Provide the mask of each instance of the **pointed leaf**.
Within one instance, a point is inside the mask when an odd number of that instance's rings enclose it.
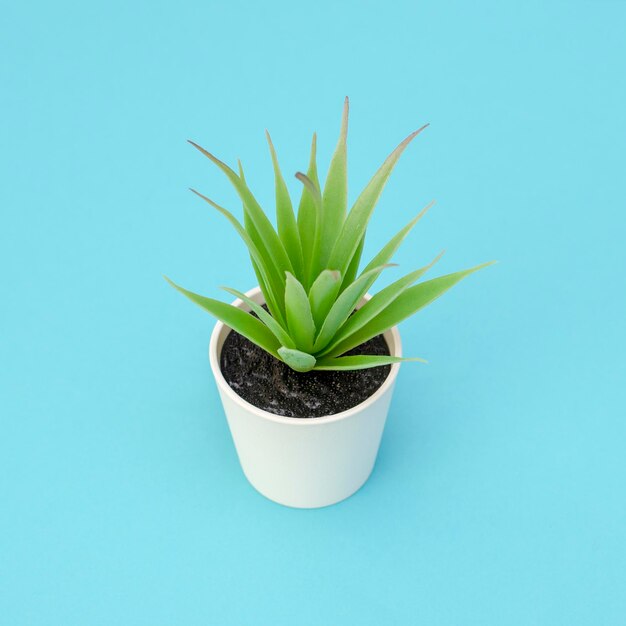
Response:
[[[301,172],[297,172],[295,176],[304,186],[311,196],[315,209],[318,221],[314,235],[311,256],[308,260],[307,284],[311,284],[324,267],[321,266],[319,259],[321,229],[320,226],[322,217],[322,198],[318,183],[312,180]],[[304,262],[307,263],[306,257]]]
[[[404,290],[414,283],[442,257],[443,253],[442,251],[432,262],[425,266],[406,275],[388,286],[376,294],[352,315],[349,318],[336,335],[332,342],[321,354],[321,356],[326,355],[336,356],[335,347],[364,326],[379,313],[389,306]]]
[[[415,217],[395,235],[371,261],[365,268],[364,272],[385,263],[389,262],[405,238],[415,225],[427,212],[434,204],[433,200]]]
[[[289,348],[295,348],[295,345],[286,331],[268,311],[245,294],[235,289],[225,287],[221,288],[238,298],[248,305],[251,309],[270,330],[281,344]]]
[[[176,284],[167,277],[165,278],[172,286],[191,300],[196,304],[210,313],[225,324],[257,345],[278,359],[278,349],[280,345],[276,338],[263,323],[248,313],[238,308],[220,301],[205,297],[183,288]]]
[[[333,370],[357,370],[410,361],[414,361],[426,363],[425,359],[415,358],[409,358],[380,355],[357,355],[334,358],[326,358],[318,360],[313,369],[318,371]]]
[[[344,222],[343,227],[330,255],[329,266],[338,268],[344,274],[366,230],[368,222],[378,199],[399,157],[408,145],[427,125],[426,125],[407,137],[389,156],[370,181],[358,198]]]
[[[283,289],[277,276],[275,267],[265,252],[261,251],[255,238],[247,232],[236,218],[226,209],[194,189],[189,189],[196,195],[216,209],[227,218],[246,245],[253,261],[255,271],[259,279],[259,283],[262,289],[265,288],[264,295],[271,311],[282,321],[282,312],[277,302],[282,299]]]
[[[392,265],[385,265],[374,269],[360,277],[345,290],[334,303],[323,324],[315,340],[312,352],[317,353],[325,348],[334,338],[337,332],[352,313],[364,294],[366,293],[367,285],[372,275],[377,276],[386,268]]]
[[[278,233],[293,267],[296,277],[301,281],[303,274],[303,258],[299,232],[296,220],[288,190],[280,169],[275,149],[268,131],[266,131],[266,135],[270,150],[275,176],[275,190],[277,223]]]
[[[298,211],[297,221],[302,247],[305,278],[303,284],[308,290],[312,279],[310,266],[314,248],[317,229],[320,219],[318,205],[311,190],[305,185],[303,189]],[[306,176],[312,183],[314,188],[319,189],[319,183],[316,162],[316,135],[314,132],[312,140],[310,160]]]
[[[284,317],[282,317],[282,311],[277,305],[272,294],[263,277],[256,263],[251,256],[251,260],[252,266],[260,288],[265,298],[265,301],[270,311],[276,318],[281,320],[281,323],[284,323]],[[238,170],[239,176],[244,183],[246,183],[245,176],[241,160],[238,158]],[[247,233],[254,232],[254,229],[248,227],[249,221],[245,212],[245,208],[242,202],[242,207],[244,207],[244,223]]]
[[[287,321],[289,333],[295,343],[297,348],[308,353],[312,352],[313,342],[315,332],[315,328],[308,297],[302,285],[290,272],[286,272],[285,305]]]
[[[335,301],[342,283],[340,271],[332,270],[324,270],[319,275],[313,284],[309,292],[309,300],[314,321],[316,328],[321,328],[323,322]]]
[[[281,324],[284,328],[286,326],[285,317],[283,292],[284,294],[284,278],[281,271],[277,277],[274,273],[277,271],[275,263],[266,272],[272,275],[274,288],[270,289],[266,283],[256,263],[252,258],[252,265],[260,287],[265,298],[266,303],[272,314]],[[245,209],[245,204],[242,203],[244,211],[244,227],[254,241],[258,242],[256,247],[266,256],[271,255],[265,247],[248,213]],[[245,176],[241,160],[238,159],[239,178],[246,184]],[[273,293],[277,284],[280,284],[279,293]]]
[[[188,142],[217,165],[227,177],[239,195],[244,205],[244,210],[249,216],[267,251],[271,251],[278,268],[282,271],[292,271],[293,268],[281,241],[269,220],[246,184],[231,168],[193,141]]]
[[[328,267],[327,262],[335,242],[340,232],[345,219],[347,208],[347,139],[349,104],[349,99],[345,97],[340,134],[336,148],[331,161],[323,192],[323,203],[321,236],[319,242],[319,262],[321,267]]]
[[[357,275],[360,262],[365,241],[365,236],[363,236],[355,253],[354,254],[342,283],[340,291],[341,292],[346,289],[349,285],[353,283]],[[368,267],[368,270],[376,266]]]
[[[295,349],[291,349],[284,347],[280,347],[278,352],[282,360],[290,367],[294,370],[300,372],[306,372],[312,370],[316,363],[315,357],[307,353]]]
[[[366,324],[358,331],[352,334],[345,340],[339,343],[332,351],[333,355],[342,354],[387,330],[431,303],[464,278],[477,271],[494,263],[490,262],[469,269],[442,276],[416,285],[407,289],[386,308]]]

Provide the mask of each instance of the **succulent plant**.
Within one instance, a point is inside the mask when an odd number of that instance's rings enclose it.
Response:
[[[398,159],[409,143],[429,125],[412,133],[390,154],[361,193],[351,209],[347,211],[347,135],[349,102],[345,98],[340,134],[323,189],[319,183],[316,162],[316,137],[314,133],[307,173],[295,173],[304,188],[296,215],[270,136],[266,133],[275,174],[276,230],[249,188],[240,161],[238,173],[194,142],[189,142],[223,171],[237,192],[243,204],[243,224],[229,211],[195,190],[191,190],[227,218],[246,245],[267,309],[235,289],[223,288],[247,304],[256,317],[236,307],[189,291],[168,280],[176,289],[230,327],[296,371],[325,370],[351,370],[421,359],[374,355],[342,356],[347,352],[392,327],[430,303],[465,277],[490,263],[418,283],[421,276],[439,260],[441,253],[429,264],[408,274],[381,290],[359,308],[360,302],[384,269],[390,267],[391,258],[409,232],[432,205],[426,207],[394,236],[359,273],[359,267],[368,223],[378,199]]]

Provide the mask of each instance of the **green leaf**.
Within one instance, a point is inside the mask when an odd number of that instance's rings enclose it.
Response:
[[[284,316],[281,308],[277,303],[262,273],[254,259],[250,256],[252,266],[259,286],[264,296],[267,305],[272,315],[284,325]],[[238,159],[238,164],[239,176],[245,184],[245,177],[241,160]],[[248,220],[244,207],[244,225]],[[246,226],[246,231],[251,233],[253,229]]]
[[[293,268],[282,243],[271,223],[246,184],[231,168],[193,141],[188,140],[190,144],[216,164],[228,178],[243,202],[244,208],[255,228],[266,252],[271,253],[278,269],[282,271],[293,271]]]
[[[304,186],[311,196],[318,218],[318,224],[315,231],[313,246],[310,259],[308,259],[307,285],[311,284],[316,276],[324,269],[321,265],[319,259],[319,239],[321,235],[321,229],[319,228],[322,212],[322,198],[318,183],[317,183],[301,172],[297,172],[295,176]]]
[[[348,269],[341,286],[340,292],[346,289],[349,285],[353,283],[357,276],[359,264],[360,262],[365,241],[365,236],[363,236],[350,262]],[[368,267],[368,269],[372,269],[373,267]]]
[[[364,274],[360,277],[345,290],[334,303],[323,324],[315,340],[312,352],[317,353],[325,348],[334,338],[337,332],[352,313],[364,294],[366,293],[367,285],[372,275],[377,276],[386,268],[392,265],[383,265]]]
[[[332,355],[342,354],[387,330],[431,303],[464,278],[477,271],[494,263],[488,262],[469,269],[453,273],[420,283],[406,290],[388,306],[360,329],[338,344],[332,351]]]
[[[236,218],[226,209],[194,189],[189,189],[195,194],[216,209],[229,220],[246,245],[254,264],[254,268],[258,278],[260,286],[266,288],[263,292],[269,307],[273,314],[284,323],[281,309],[278,305],[278,301],[282,299],[283,288],[276,274],[276,268],[266,254],[261,252],[253,237],[249,234]]]
[[[319,207],[314,196],[310,189],[305,185],[303,189],[298,211],[297,221],[303,254],[305,279],[303,284],[307,290],[311,283],[311,262],[315,245],[316,233],[318,231],[320,218]],[[316,162],[316,135],[314,132],[312,140],[310,158],[309,164],[306,176],[312,183],[314,189],[319,189],[319,183]]]
[[[345,220],[347,208],[347,139],[349,104],[349,99],[345,97],[340,134],[336,148],[331,161],[323,192],[321,231],[321,236],[319,240],[319,259],[320,267],[334,267],[327,264],[331,251]]]
[[[412,361],[426,363],[425,359],[415,358],[409,358],[380,355],[357,355],[355,356],[350,356],[334,358],[326,358],[318,360],[313,369],[318,371],[339,370],[353,370],[364,369],[397,363]]]
[[[286,326],[283,295],[284,291],[284,277],[281,271],[277,270],[275,262],[271,265],[266,272],[272,276],[272,285],[266,285],[262,275],[254,259],[252,259],[252,264],[267,305],[271,313],[281,324],[284,328]],[[263,253],[264,258],[271,257],[271,252],[268,252],[261,239],[248,213],[245,209],[245,205],[242,201],[244,212],[244,227],[254,241],[258,242],[256,247]],[[241,160],[238,159],[238,163],[239,175],[242,181],[246,183],[245,176]],[[276,290],[276,285],[280,285],[278,292]]]
[[[407,137],[389,156],[370,181],[358,198],[344,222],[343,227],[331,253],[328,265],[337,268],[344,274],[359,244],[365,233],[369,219],[384,187],[399,157],[408,145],[428,125],[427,124]]]
[[[307,353],[298,350],[281,347],[278,352],[282,360],[290,367],[294,370],[300,372],[306,372],[312,370],[316,363],[315,357]]]
[[[323,322],[335,301],[342,283],[340,271],[332,270],[323,270],[312,285],[308,295],[314,321],[316,328],[321,328]]]
[[[222,287],[222,289],[240,299],[250,307],[251,309],[270,330],[282,345],[291,348],[295,348],[295,345],[291,338],[284,328],[264,308],[245,294],[235,289],[226,287]]]
[[[176,289],[187,297],[193,302],[208,312],[228,326],[277,358],[280,345],[276,338],[263,323],[246,312],[238,308],[220,301],[202,296],[181,287],[176,284],[167,277],[164,278]]]
[[[285,305],[288,329],[290,334],[298,349],[308,353],[312,352],[313,342],[315,332],[315,328],[308,297],[302,285],[290,272],[286,272]]]
[[[253,268],[257,277],[262,277],[259,281],[259,285],[262,290],[271,313],[284,325],[285,321],[284,300],[283,296],[284,290],[284,279],[274,263],[270,263],[266,270],[267,275],[271,278],[271,282],[267,283],[263,280],[260,269],[257,263],[253,260]],[[258,232],[251,221],[247,212],[244,212],[244,226],[246,231],[250,236],[253,241],[257,242],[257,247],[264,258],[271,257],[271,252],[268,251],[260,239]]]
[[[303,277],[303,257],[298,228],[296,220],[288,190],[280,169],[275,149],[268,131],[266,131],[266,135],[271,155],[275,177],[275,190],[277,223],[278,233],[291,262],[296,276],[300,281]]]
[[[336,356],[335,347],[361,328],[378,314],[385,309],[407,288],[414,283],[442,257],[443,253],[442,251],[432,262],[425,266],[406,275],[388,286],[376,294],[352,315],[349,318],[339,331],[334,338],[332,343],[321,353],[321,356],[328,354]]]
[[[430,203],[415,217],[395,235],[370,262],[364,269],[364,272],[385,263],[389,262],[401,244],[408,234],[416,224],[427,212],[434,204],[434,201]]]

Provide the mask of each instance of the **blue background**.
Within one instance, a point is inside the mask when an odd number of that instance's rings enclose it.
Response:
[[[626,74],[626,2],[375,3],[77,2],[4,4],[0,29],[0,159],[1,253],[0,623],[11,625],[200,625],[401,624],[614,625],[626,623],[626,554],[624,329]],[[273,180],[262,130],[270,128],[293,193],[299,185],[290,174],[306,166],[311,132],[318,130],[320,165],[324,172],[337,137],[343,96],[352,97],[349,149],[352,200],[396,142],[426,121],[432,124],[402,158],[372,220],[366,251],[370,256],[431,198],[438,204],[418,226],[397,257],[401,267],[380,283],[422,264],[446,247],[440,274],[494,258],[500,260],[401,326],[406,353],[429,358],[430,365],[403,365],[375,473],[359,494],[335,507],[313,511],[289,510],[264,499],[249,486],[241,473],[208,365],[207,344],[213,321],[163,282],[162,272],[195,291],[226,299],[219,284],[248,289],[255,283],[243,247],[224,220],[185,189],[192,185],[239,213],[239,203],[219,172],[184,142],[192,137],[232,164],[241,156],[252,188],[271,211]]]

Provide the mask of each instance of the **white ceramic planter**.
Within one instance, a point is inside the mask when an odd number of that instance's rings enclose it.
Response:
[[[366,482],[374,466],[400,364],[392,364],[390,373],[381,387],[364,402],[346,411],[328,416],[302,419],[278,416],[253,406],[238,395],[227,383],[220,370],[220,357],[223,344],[231,329],[218,321],[212,333],[209,350],[210,362],[242,469],[250,483],[264,496],[283,505],[300,508],[315,508],[334,504],[352,495]],[[401,357],[401,345],[399,333],[395,327],[384,334],[392,355]],[[265,302],[258,286],[246,294],[260,304]],[[244,310],[250,309],[238,298],[233,304]]]

